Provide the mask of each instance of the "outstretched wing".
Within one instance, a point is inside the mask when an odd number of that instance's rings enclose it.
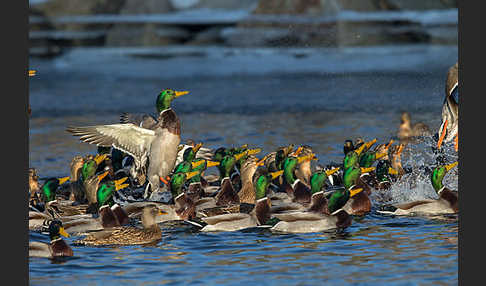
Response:
[[[69,127],[65,130],[76,136],[80,136],[81,141],[99,146],[107,147],[112,146],[132,156],[140,162],[144,161],[142,159],[147,157],[152,142],[155,137],[155,131],[138,127],[132,124],[113,124],[111,125],[101,125],[81,127]]]
[[[156,118],[148,114],[138,113],[127,113],[125,112],[120,115],[120,123],[126,124],[127,123],[131,123],[139,127],[140,127],[153,130],[155,126],[156,126],[158,122]]]

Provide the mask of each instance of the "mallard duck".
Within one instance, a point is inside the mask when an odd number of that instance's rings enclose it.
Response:
[[[243,213],[241,206],[235,211],[229,210],[228,213],[220,214],[212,216],[205,216],[201,218],[207,225],[200,231],[234,231],[264,225],[270,219],[271,207],[271,201],[266,195],[268,188],[272,181],[272,180],[281,175],[284,171],[270,172],[264,172],[254,174],[253,178],[249,179],[249,174],[244,174],[245,186],[247,188],[244,192],[249,194],[250,190],[255,194],[252,197],[247,194],[242,195],[248,203],[246,204],[253,206],[253,207],[247,209],[248,211]],[[250,165],[254,165],[263,164],[263,160],[256,161],[253,159],[249,159],[250,161],[247,160],[242,167],[242,172],[244,167],[245,169],[253,169],[253,166],[247,166]],[[253,197],[253,202],[249,199]]]
[[[191,149],[195,147],[197,145],[190,139],[186,141],[186,144],[180,144],[178,147],[178,155],[176,161],[176,165],[177,165],[183,161],[184,153],[185,153],[187,149]],[[214,150],[210,149],[211,148],[200,147],[195,155],[195,159],[199,159],[212,160],[212,159],[214,155]]]
[[[403,112],[401,115],[401,120],[398,131],[397,136],[401,141],[406,142],[413,140],[418,137],[425,136],[431,136],[430,128],[424,123],[420,122],[413,124],[411,122],[411,115],[407,112]]]
[[[156,216],[165,214],[166,213],[159,209],[154,203],[153,205],[148,205],[143,208],[141,220],[144,229],[142,229],[135,227],[125,227],[123,226],[101,231],[87,235],[84,239],[75,241],[74,244],[79,245],[92,246],[115,245],[136,245],[152,243],[161,239],[162,235],[161,229],[156,222]]]
[[[165,178],[173,169],[176,161],[181,132],[179,119],[174,111],[170,108],[170,104],[176,96],[176,92],[166,92],[160,94],[157,99],[157,109],[160,113],[155,124],[149,128],[143,128],[131,123],[127,123],[81,127],[68,127],[67,131],[72,133],[76,136],[80,136],[81,141],[100,146],[111,146],[131,155],[134,159],[134,165],[136,170],[142,171],[148,162],[147,176],[149,183],[145,193],[145,197],[149,197],[149,186],[152,193],[159,190],[160,177]]]
[[[311,161],[313,160],[305,160],[305,161],[298,165],[295,171],[295,174],[298,179],[305,184],[305,185],[310,186],[310,178],[312,174],[311,165]],[[310,146],[306,145],[301,145],[297,150],[294,155],[295,156],[304,156],[311,155],[313,154],[312,149]]]
[[[442,112],[442,122],[438,134],[438,140],[437,147],[440,149],[443,142],[448,142],[454,139],[455,146],[455,150],[458,151],[458,126],[459,128],[458,119],[459,97],[458,74],[458,62],[456,62],[449,70],[447,75],[445,87],[445,98],[443,103]]]
[[[311,192],[309,187],[296,177],[295,172],[298,164],[315,159],[315,154],[312,154],[299,157],[295,157],[291,156],[286,158],[283,165],[283,170],[284,182],[281,188],[281,192],[285,192],[291,198],[293,202],[302,203],[310,203],[311,197]]]
[[[66,182],[70,178],[68,177],[57,178],[53,177],[51,178],[47,178],[41,188],[41,196],[43,203],[47,203],[56,199],[56,194],[59,187],[61,185]]]
[[[99,165],[108,155],[97,155],[95,156],[89,155],[84,158],[78,155],[72,159],[70,166],[70,183],[61,191],[71,200],[80,204],[87,204],[94,196],[99,183],[108,173],[104,172],[101,174],[95,175]]]
[[[371,211],[371,201],[368,195],[371,194],[370,186],[363,182],[360,178],[362,174],[363,170],[366,171],[375,167],[366,168],[362,168],[355,165],[345,170],[343,174],[343,178],[344,190],[360,189],[361,191],[353,195],[346,203],[343,208],[348,214],[357,215],[363,215]]]
[[[273,214],[271,214],[279,220],[270,230],[275,232],[296,233],[304,233],[317,232],[334,229],[343,229],[351,225],[352,220],[348,213],[342,208],[347,202],[349,198],[354,196],[362,191],[361,189],[355,189],[351,190],[343,189],[332,193],[329,199],[325,198],[323,191],[320,191],[312,195],[312,205],[305,211],[296,211]]]
[[[97,217],[89,216],[71,216],[58,218],[63,222],[66,232],[72,235],[82,235],[92,231],[98,231],[111,228],[125,225],[130,222],[128,215],[118,204],[114,204],[112,207],[105,205],[100,208]]]
[[[399,175],[397,171],[391,167],[391,164],[389,160],[380,160],[377,165],[375,175],[376,173],[376,179],[375,183],[372,187],[378,190],[386,190],[390,189],[392,182],[392,175],[394,176]]]
[[[396,215],[431,215],[454,214],[459,212],[458,193],[456,191],[451,190],[443,185],[443,178],[452,168],[458,165],[457,160],[456,162],[446,165],[437,166],[433,171],[430,178],[434,189],[438,193],[439,198],[435,200],[423,200],[394,205],[388,205],[384,207],[381,213]]]
[[[62,222],[58,220],[54,220],[49,222],[49,232],[50,242],[49,244],[38,242],[29,242],[29,257],[44,257],[48,258],[63,257],[69,257],[73,256],[73,251],[69,245],[61,238],[61,236],[70,237],[64,230]]]

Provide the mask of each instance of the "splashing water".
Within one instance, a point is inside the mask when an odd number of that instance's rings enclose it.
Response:
[[[386,203],[393,204],[428,199],[437,199],[438,197],[431,183],[430,176],[433,170],[438,164],[438,154],[433,150],[437,143],[430,137],[425,137],[422,141],[415,144],[408,144],[405,148],[402,154],[402,168],[411,170],[411,172],[404,175],[386,191],[382,191],[378,190],[374,199],[380,203]],[[443,181],[443,185],[453,190],[458,190],[458,168],[455,168],[446,174]],[[443,157],[446,164],[454,162],[458,160],[458,156],[452,144],[446,144],[440,155]]]

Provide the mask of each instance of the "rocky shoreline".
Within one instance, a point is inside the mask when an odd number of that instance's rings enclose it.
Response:
[[[30,0],[30,30],[31,56],[51,56],[60,54],[65,48],[80,46],[96,46],[119,47],[183,45],[194,46],[217,45],[228,47],[336,47],[415,44],[458,45],[457,31],[458,19],[457,1],[403,1],[301,0],[269,0],[265,1],[251,0],[240,1],[234,0],[221,1],[185,0],[152,0],[148,1],[126,0],[106,1],[102,0],[66,1],[55,0],[35,1]]]

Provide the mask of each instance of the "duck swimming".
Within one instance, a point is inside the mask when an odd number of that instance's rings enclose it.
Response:
[[[160,210],[156,205],[148,205],[143,208],[141,220],[142,221],[143,229],[135,227],[125,227],[123,226],[97,232],[91,234],[85,237],[84,239],[75,241],[74,244],[79,245],[92,246],[115,245],[136,245],[152,243],[161,239],[162,233],[160,228],[156,222],[156,216],[165,214],[166,213]]]
[[[64,230],[62,222],[58,220],[52,220],[49,224],[49,232],[50,242],[49,244],[38,242],[29,242],[29,257],[43,257],[47,258],[64,257],[69,257],[73,256],[73,251],[69,245],[61,238],[61,235],[66,237],[70,237]]]
[[[430,215],[453,214],[458,213],[459,209],[458,198],[458,192],[451,190],[443,185],[442,181],[446,174],[454,167],[458,165],[457,161],[451,164],[437,166],[433,171],[430,178],[435,191],[436,191],[439,198],[435,200],[421,200],[402,204],[385,206],[383,211],[379,211],[382,213],[397,215],[413,215],[417,214],[422,215]]]

